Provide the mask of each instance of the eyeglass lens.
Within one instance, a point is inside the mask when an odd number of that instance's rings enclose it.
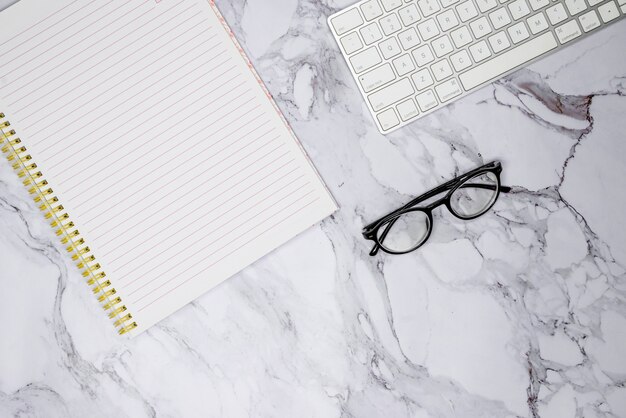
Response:
[[[471,218],[482,214],[491,208],[495,202],[499,189],[498,179],[495,173],[491,172],[485,172],[477,175],[467,180],[454,191],[450,197],[450,204],[453,214],[461,218]]]
[[[418,247],[425,241],[429,234],[431,226],[429,217],[425,212],[419,211],[412,211],[403,214],[378,229],[378,242],[387,250],[393,252],[405,252],[410,251]]]

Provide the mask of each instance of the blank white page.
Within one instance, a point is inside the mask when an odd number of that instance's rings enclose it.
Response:
[[[4,112],[57,195],[138,324],[138,334],[336,210],[335,203],[212,3],[202,0],[22,0],[0,14],[0,111]]]

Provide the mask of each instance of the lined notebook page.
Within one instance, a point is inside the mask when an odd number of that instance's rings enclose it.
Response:
[[[22,0],[0,14],[0,111],[4,112],[88,243],[142,331],[333,212],[336,205],[222,22],[215,6],[204,0],[66,0],[62,1]]]

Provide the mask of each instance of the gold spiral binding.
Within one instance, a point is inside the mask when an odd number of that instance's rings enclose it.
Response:
[[[116,296],[117,292],[97,261],[70,217],[50,186],[20,140],[4,113],[0,113],[0,148],[20,178],[24,178],[23,182],[47,220],[49,220],[51,225],[82,274],[98,300],[111,319],[121,335],[125,334],[138,326],[120,297]]]

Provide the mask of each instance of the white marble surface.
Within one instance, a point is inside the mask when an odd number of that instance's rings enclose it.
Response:
[[[626,20],[385,138],[378,134],[326,26],[325,17],[351,0],[220,0],[219,5],[342,207],[336,214],[136,339],[123,340],[117,336],[6,161],[0,161],[0,417],[526,417],[626,417],[626,118]],[[490,214],[472,222],[461,222],[440,210],[431,242],[422,251],[402,257],[368,257],[369,246],[360,238],[360,227],[415,195],[457,174],[494,158],[503,161],[505,183],[516,187],[513,194],[503,196]]]

